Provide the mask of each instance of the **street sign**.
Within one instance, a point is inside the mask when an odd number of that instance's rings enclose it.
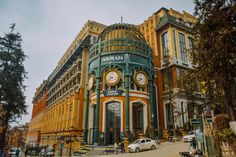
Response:
[[[60,146],[61,149],[65,148],[64,147],[64,143],[61,143]]]
[[[200,119],[192,119],[191,122],[192,126],[193,125],[195,124],[200,125],[201,122]]]
[[[205,118],[206,122],[211,123],[212,123],[212,117],[207,117]]]

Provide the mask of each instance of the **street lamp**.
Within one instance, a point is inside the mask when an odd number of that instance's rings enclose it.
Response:
[[[71,144],[73,141],[72,137],[76,137],[76,135],[74,136],[70,134],[69,137],[68,144],[69,142],[69,156],[71,157],[72,150],[71,145]],[[71,130],[73,131],[73,126],[71,126]]]

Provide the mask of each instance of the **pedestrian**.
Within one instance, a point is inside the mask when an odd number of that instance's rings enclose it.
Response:
[[[28,153],[28,147],[26,147],[25,153],[25,157],[27,157]]]
[[[197,143],[196,139],[197,138],[193,137],[191,142],[190,143],[190,148],[192,149],[196,149]]]
[[[16,157],[20,157],[19,156],[20,151],[18,147],[16,150]]]
[[[8,149],[6,148],[4,148],[3,155],[3,157],[9,157]]]
[[[116,142],[114,144],[114,148],[115,154],[118,154],[118,146]]]
[[[197,142],[195,137],[193,137],[191,143],[190,141],[190,146],[192,154],[195,155],[196,154],[196,150]]]
[[[124,144],[123,140],[121,143],[121,153],[125,153]]]

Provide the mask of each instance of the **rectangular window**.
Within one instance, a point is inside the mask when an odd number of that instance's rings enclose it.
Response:
[[[172,73],[170,68],[167,69],[162,72],[163,76],[163,87],[164,91],[168,91],[172,89],[172,84],[173,84],[172,80],[173,82],[172,77]]]
[[[179,42],[180,46],[181,60],[185,63],[187,63],[187,55],[186,50],[185,37],[183,33],[179,33]]]
[[[178,59],[177,53],[176,42],[175,30],[173,30],[173,34],[174,46],[174,52],[176,60]]]
[[[164,32],[166,33],[162,34],[162,47],[163,55],[169,54],[169,45],[168,32]]]
[[[95,36],[93,36],[92,40],[92,44],[95,44],[97,40],[97,37]]]
[[[192,56],[193,42],[193,38],[192,37],[188,37],[189,49],[190,57],[192,61],[192,57],[194,56]]]

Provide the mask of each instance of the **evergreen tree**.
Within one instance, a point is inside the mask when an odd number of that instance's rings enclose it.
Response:
[[[216,107],[220,107],[219,111],[229,114],[232,120],[235,120],[236,118],[233,107],[234,107],[232,96],[232,91],[236,91],[231,87],[235,86],[236,64],[236,7],[235,0],[195,0],[195,15],[200,19],[196,25],[193,29],[195,36],[196,40],[193,53],[193,59],[199,79],[206,82],[206,89],[208,90],[208,94],[210,94],[211,102]]]
[[[22,115],[27,113],[27,107],[25,103],[25,97],[24,93],[25,87],[22,82],[26,79],[26,74],[25,69],[23,63],[26,57],[22,49],[22,40],[21,36],[19,32],[15,32],[15,24],[10,25],[10,33],[5,33],[3,37],[0,37],[0,110],[0,121],[2,129],[2,133],[0,135],[0,149],[4,148],[6,141],[6,134],[9,124],[18,120]]]

